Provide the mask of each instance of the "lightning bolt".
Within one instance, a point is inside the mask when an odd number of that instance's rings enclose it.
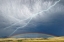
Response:
[[[29,22],[24,25],[25,26],[19,27],[13,31],[14,32],[9,35],[10,36],[16,32],[17,30],[26,26],[27,26],[32,19],[32,18],[41,13],[45,11],[48,11],[49,10],[59,2],[61,1],[59,0],[54,3],[56,4],[54,4],[47,9],[35,14],[31,16],[29,21],[27,21]]]
[[[60,0],[58,0],[55,4],[51,6],[46,10],[41,11],[38,13],[32,15],[32,16],[25,19],[19,21],[13,24],[12,25],[5,28],[3,30],[7,29],[17,24],[17,23],[21,23],[19,22],[32,18],[40,13],[41,13],[45,11],[47,11],[57,4]],[[13,16],[13,18],[14,18],[14,17]],[[15,17],[15,19],[16,19],[16,18]],[[17,20],[18,20],[18,19],[17,18]]]
[[[49,10],[59,2],[61,1],[59,0],[54,3],[56,4],[54,4],[47,9],[35,14],[34,14],[31,16],[29,22],[28,20],[28,24],[27,22],[24,26],[16,28],[16,30],[12,31],[14,32],[9,35],[10,36],[14,33],[19,29],[24,27],[27,26],[32,19],[32,18],[41,13]],[[27,20],[26,18],[25,20]]]
[[[29,18],[31,19],[24,25],[24,26],[16,28],[13,32],[13,33],[10,34],[9,36],[10,36],[15,33],[18,29],[22,28],[28,25],[29,23],[33,18],[34,17],[39,14],[41,13],[49,10],[53,7],[59,2],[61,1],[59,0],[57,1],[51,6],[47,9],[39,12],[39,13],[34,14],[30,17],[24,20],[30,19]],[[24,21],[23,19],[22,21]],[[21,21],[20,20],[20,22],[21,22]],[[15,24],[14,23],[14,25],[15,25]],[[9,27],[8,26],[8,28],[9,28]]]

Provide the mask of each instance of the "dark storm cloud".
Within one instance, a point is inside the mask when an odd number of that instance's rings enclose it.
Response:
[[[37,0],[0,0],[0,37],[7,36],[9,36],[16,28],[21,27],[26,23],[28,22],[26,21],[22,21],[22,22],[15,25],[5,30],[3,30],[4,28],[13,24],[21,20],[22,19],[26,18],[37,12],[38,12],[43,9],[47,9],[45,8],[50,7],[48,6],[46,7],[46,6],[48,3],[47,2],[49,2],[50,1],[51,3],[52,4],[49,3],[50,4],[48,5],[52,5],[55,4],[53,3],[59,0],[39,0],[35,1]],[[17,34],[19,34],[29,32],[37,32],[44,33],[42,32],[49,34],[58,35],[56,36],[64,35],[63,31],[64,33],[63,29],[64,31],[64,25],[63,27],[64,23],[64,18],[63,20],[64,16],[64,9],[63,11],[64,7],[64,0],[62,0],[57,4],[53,7],[53,8],[46,12],[45,12],[41,14],[46,14],[44,15],[38,15],[35,17],[34,18],[27,26],[21,29],[19,29],[12,35]],[[22,12],[22,15],[20,15],[21,13],[20,14],[19,10]],[[23,17],[25,16],[23,14],[27,14],[25,15],[27,17]],[[44,6],[42,3],[43,3],[46,4]],[[34,9],[35,6],[36,9]],[[9,17],[12,16],[13,15],[13,17]],[[19,14],[18,16],[16,15]],[[46,3],[44,3],[44,2],[46,2]],[[25,11],[24,9],[25,7]],[[42,7],[39,7],[40,6]],[[40,8],[37,8],[38,7]],[[23,10],[20,10],[21,9]]]

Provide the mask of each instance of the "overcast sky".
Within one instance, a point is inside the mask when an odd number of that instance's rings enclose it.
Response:
[[[61,1],[57,0],[0,0],[0,37],[7,36],[7,37],[10,36],[17,34],[19,34],[31,32],[40,33],[44,33],[53,35],[58,36],[64,36],[64,0],[59,0]],[[52,8],[48,10],[47,9],[51,6],[54,5]],[[55,5],[55,1],[56,2],[59,1],[55,6],[54,3]],[[48,11],[43,11],[46,10]],[[35,15],[36,14],[38,15]]]

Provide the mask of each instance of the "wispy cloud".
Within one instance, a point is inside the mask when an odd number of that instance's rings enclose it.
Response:
[[[57,0],[53,0],[55,1],[51,0],[47,1],[49,0],[44,1],[46,0],[36,0],[38,1],[34,0],[24,0],[26,1],[22,0],[0,0],[0,27],[2,32],[1,33],[3,32],[6,33],[7,33],[8,36],[10,31],[10,33],[16,29],[16,28],[21,27],[27,23],[29,19],[26,18],[28,18],[32,16],[32,15],[37,13],[41,11],[46,9],[55,3]],[[64,10],[61,9],[64,9],[64,5],[60,3],[63,1],[61,0],[61,2],[60,2],[48,11],[46,12],[42,12],[44,13],[39,14],[33,18],[31,22],[25,27],[24,28],[28,27],[31,28],[34,26],[38,27],[36,26],[40,24],[37,23],[42,22],[43,25],[47,25],[48,23],[52,21],[52,18],[53,20],[55,16],[59,14],[55,14],[59,12],[62,13]],[[24,20],[25,21],[22,21],[18,23],[18,21],[21,21],[19,20]],[[4,31],[2,31],[4,28],[8,28],[9,29],[5,29]],[[23,33],[25,31],[29,31],[29,28],[28,30],[24,30]],[[28,19],[26,20],[23,19]],[[15,24],[16,23],[18,24]],[[13,24],[14,24],[14,25],[13,26]],[[30,25],[29,26],[29,24],[30,24]],[[18,31],[19,31],[19,30],[18,29]],[[8,33],[8,31],[9,31],[9,32]],[[5,32],[5,31],[6,31],[6,32]]]

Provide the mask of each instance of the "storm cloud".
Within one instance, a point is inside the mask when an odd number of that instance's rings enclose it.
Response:
[[[60,0],[60,2],[58,3],[53,7],[49,10],[44,12],[40,13],[34,17],[33,18],[28,25],[26,25],[30,19],[29,17],[31,17],[35,14],[41,11],[45,10],[55,3],[55,2],[59,0],[0,0],[0,34],[1,38],[3,36],[8,36],[18,28],[20,27],[21,28],[17,30],[13,35],[15,34],[19,34],[31,32],[37,32],[50,34],[58,36],[60,36],[64,35],[63,31],[64,33],[64,25],[63,27],[64,23],[63,20],[64,22],[64,9],[63,11],[64,7],[64,0]],[[22,28],[22,26],[24,26],[25,24],[26,26]]]

